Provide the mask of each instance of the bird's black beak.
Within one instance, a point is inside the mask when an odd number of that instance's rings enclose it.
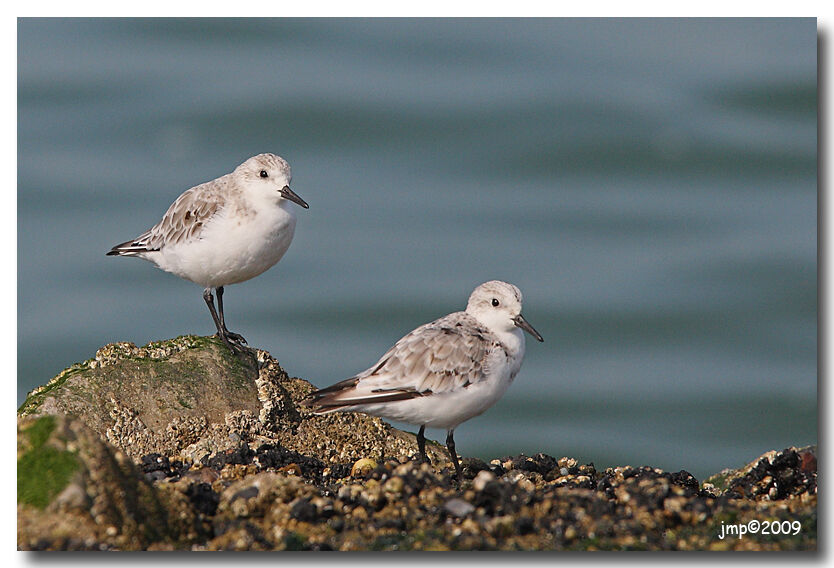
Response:
[[[310,207],[304,200],[291,190],[289,186],[284,186],[280,192],[281,196],[297,204],[306,209]]]
[[[531,324],[527,322],[521,314],[520,314],[514,318],[513,321],[516,326],[522,329],[530,334],[540,342],[543,342],[543,337],[535,330]]]

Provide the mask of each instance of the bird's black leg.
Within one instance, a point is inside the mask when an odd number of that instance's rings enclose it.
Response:
[[[203,293],[203,297],[210,311],[212,317],[217,329],[218,336],[225,340],[223,337],[223,327],[221,323],[214,305],[214,300],[213,296],[211,292],[211,288],[205,288]]]
[[[425,429],[425,425],[421,425],[421,426],[417,435],[417,441],[418,447],[420,454],[421,460],[426,463],[431,464],[430,460],[428,458],[425,449],[426,440],[424,434]]]
[[[226,327],[224,317],[223,299],[224,287],[220,286],[216,288],[219,317],[220,324],[226,337],[232,342],[245,344],[248,342],[241,335],[229,331]]]
[[[463,479],[462,474],[462,470],[459,462],[458,457],[455,451],[455,446],[453,436],[453,429],[449,429],[447,435],[446,444],[452,461],[454,465],[457,474],[458,482],[461,482]]]
[[[206,288],[203,293],[203,297],[209,309],[216,327],[217,329],[217,335],[233,352],[240,348],[239,344],[233,343],[227,335],[221,320],[215,308],[214,302],[214,298],[211,292],[211,288]]]

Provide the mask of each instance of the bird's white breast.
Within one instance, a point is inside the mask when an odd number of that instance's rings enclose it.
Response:
[[[196,239],[175,245],[163,247],[155,257],[148,255],[148,260],[152,260],[162,269],[206,287],[218,287],[246,281],[262,273],[278,262],[286,252],[293,238],[296,220],[290,204],[283,202],[271,202],[241,207],[225,206],[209,221]]]

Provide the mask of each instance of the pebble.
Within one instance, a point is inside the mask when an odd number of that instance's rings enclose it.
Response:
[[[471,503],[459,498],[453,498],[444,503],[444,510],[456,517],[464,517],[473,512],[475,508]]]
[[[378,464],[375,460],[368,458],[362,458],[355,462],[351,469],[351,477],[363,477],[372,471],[377,468]]]
[[[404,484],[402,477],[392,477],[385,483],[384,488],[385,493],[391,493],[397,495],[401,494],[403,492]]]
[[[474,490],[479,492],[483,491],[490,482],[495,481],[496,477],[493,473],[487,470],[482,470],[477,474],[472,483],[472,486]]]

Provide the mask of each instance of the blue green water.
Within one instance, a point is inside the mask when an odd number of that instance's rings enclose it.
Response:
[[[214,330],[199,289],[140,260],[104,257],[108,248],[149,228],[183,189],[226,173],[250,155],[267,151],[283,155],[293,166],[293,189],[312,206],[300,214],[294,243],[279,265],[252,281],[226,289],[228,327],[275,355],[289,372],[322,387],[366,368],[399,337],[420,324],[463,307],[473,286],[493,277],[513,282],[525,293],[525,317],[546,337],[543,345],[530,340],[522,372],[499,404],[455,431],[459,452],[486,458],[541,451],[603,466],[626,463],[688,470],[699,477],[747,461],[770,449],[817,442],[816,23],[814,19],[722,20],[273,20],[22,20],[18,32],[18,404],[29,390],[107,342],[151,340]]]

